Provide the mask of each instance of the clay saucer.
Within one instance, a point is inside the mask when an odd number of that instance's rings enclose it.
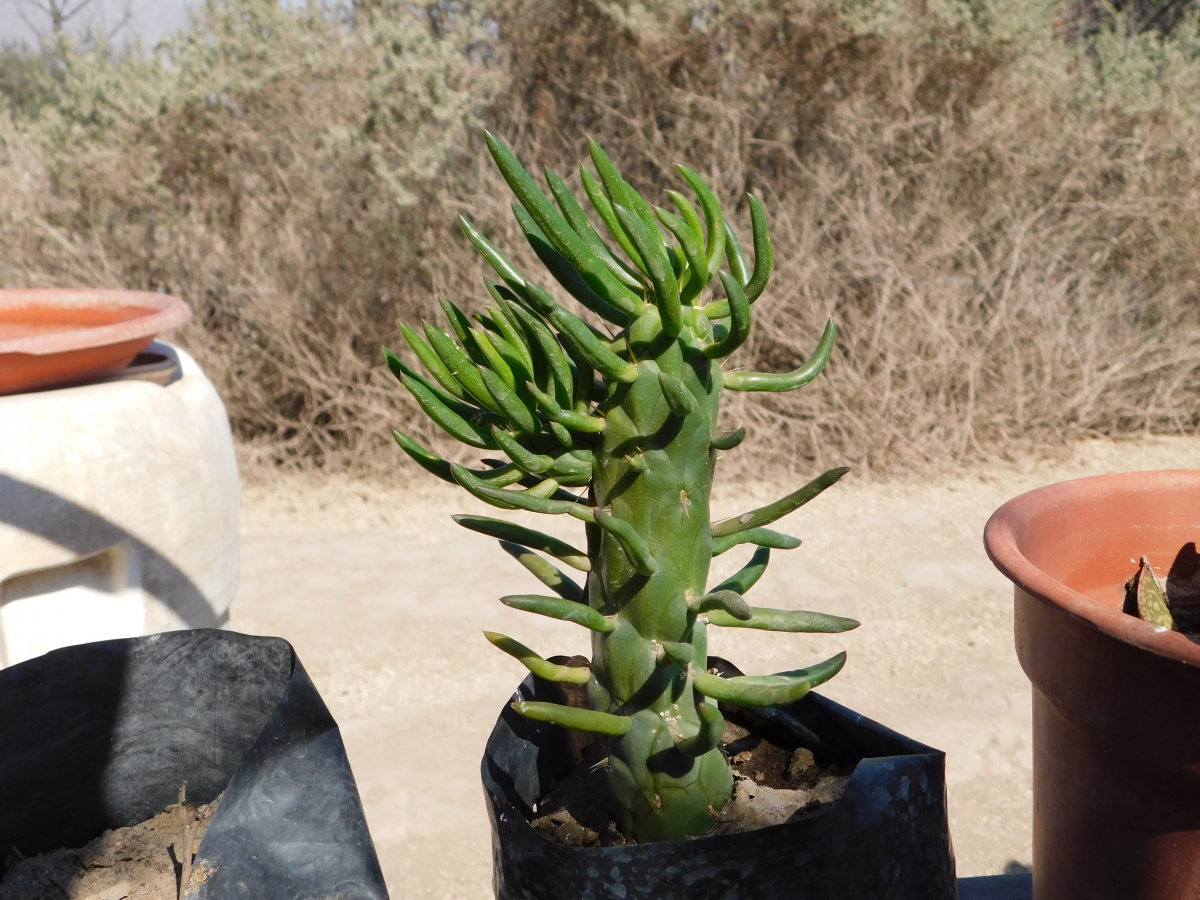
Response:
[[[124,367],[161,332],[184,324],[192,315],[187,305],[177,297],[152,292],[78,289],[31,289],[27,290],[0,290],[0,394],[15,393],[99,379]]]

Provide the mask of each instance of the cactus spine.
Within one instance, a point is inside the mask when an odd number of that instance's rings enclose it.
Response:
[[[589,670],[556,665],[508,636],[486,632],[487,638],[543,679],[587,685],[590,710],[528,701],[513,704],[521,715],[602,736],[618,822],[624,834],[643,842],[705,834],[733,789],[731,769],[719,746],[724,724],[717,702],[763,707],[791,703],[841,670],[844,653],[805,669],[768,676],[723,678],[707,671],[707,629],[711,626],[836,633],[858,626],[853,620],[815,613],[750,607],[743,596],[765,571],[771,549],[793,549],[800,541],[765,527],[833,485],[847,470],[835,468],[771,505],[711,524],[708,501],[718,452],[740,444],[744,431],[720,434],[715,428],[723,390],[788,392],[813,380],[830,357],[837,333],[831,320],[809,362],[791,374],[723,372],[720,363],[748,338],[755,303],[771,276],[773,253],[762,203],[751,196],[754,263],[750,266],[711,189],[686,166],[678,169],[697,197],[703,217],[682,193],[668,192],[679,214],[651,207],[624,181],[598,144],[588,141],[598,178],[580,166],[590,204],[624,256],[609,248],[560,177],[546,170],[552,203],[502,142],[488,134],[490,152],[518,200],[513,212],[540,261],[564,290],[620,333],[613,336],[574,315],[523,273],[464,217],[462,230],[501,279],[486,285],[494,303],[474,324],[453,302],[442,300],[451,331],[425,323],[423,335],[402,325],[404,339],[429,374],[427,378],[386,349],[384,359],[428,416],[449,434],[473,447],[501,451],[508,457],[477,471],[447,462],[399,431],[395,440],[418,464],[494,507],[572,516],[584,522],[586,549],[496,518],[458,515],[461,525],[494,538],[555,594],[502,597],[505,605],[576,623],[592,631],[593,656]],[[743,543],[757,546],[749,563],[733,577],[709,590],[710,559]],[[586,574],[583,587],[564,574],[546,555]],[[725,296],[714,301],[707,290],[718,276]],[[660,224],[675,238],[665,242]]]

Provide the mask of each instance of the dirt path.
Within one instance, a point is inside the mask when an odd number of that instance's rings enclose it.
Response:
[[[588,651],[583,630],[504,608],[496,597],[541,587],[491,540],[458,529],[449,514],[486,509],[464,493],[426,476],[410,489],[374,490],[346,479],[319,483],[294,477],[245,489],[242,582],[232,613],[232,628],[290,639],[341,726],[390,890],[394,897],[481,900],[491,897],[489,832],[478,774],[481,750],[497,714],[524,672],[519,664],[489,646],[480,633],[484,628],[508,633],[546,655]],[[757,605],[814,609],[858,618],[864,627],[843,636],[775,635],[717,630],[711,649],[753,674],[779,671],[848,650],[847,668],[822,692],[858,711],[948,752],[950,814],[960,876],[990,874],[1030,862],[1030,690],[1012,651],[1011,585],[992,568],[981,547],[982,526],[1003,501],[1032,487],[1083,475],[1140,469],[1200,467],[1200,440],[1180,438],[1117,444],[1089,441],[1067,463],[993,466],[948,478],[873,483],[852,476],[782,524],[805,541],[796,552],[777,552],[752,598]],[[735,487],[714,498],[717,515],[735,514],[792,488],[757,484]],[[578,540],[576,523],[529,515],[529,524]],[[718,559],[717,575],[740,567],[750,553],[740,548]]]

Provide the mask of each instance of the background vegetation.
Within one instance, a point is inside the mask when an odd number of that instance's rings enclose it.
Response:
[[[521,251],[505,190],[482,146],[480,127],[500,132],[528,164],[574,172],[589,133],[606,145],[628,177],[650,198],[675,181],[671,163],[685,160],[709,179],[746,230],[746,190],[765,199],[777,245],[777,274],[756,315],[756,332],[736,361],[750,368],[794,368],[812,349],[829,314],[841,325],[840,345],[824,377],[798,394],[731,399],[726,413],[753,436],[730,463],[803,468],[845,462],[883,473],[1028,452],[1052,452],[1072,436],[1196,431],[1200,400],[1200,14],[1185,1],[1145,0],[1122,6],[1041,0],[484,0],[387,1],[283,10],[272,0],[205,0],[189,29],[159,47],[125,53],[59,38],[33,54],[10,49],[0,62],[0,287],[88,285],[169,291],[185,298],[196,316],[179,337],[219,385],[247,456],[264,464],[383,470],[399,466],[387,423],[420,431],[422,419],[378,362],[380,344],[398,345],[394,321],[432,315],[439,292],[478,309],[483,269],[457,231],[454,217],[465,211],[505,249]]]

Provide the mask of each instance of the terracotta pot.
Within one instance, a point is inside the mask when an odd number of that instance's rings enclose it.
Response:
[[[190,311],[180,298],[151,292],[70,289],[0,290],[0,394],[21,392],[100,378],[124,367],[161,332],[184,324],[190,317]]]
[[[985,547],[994,564],[1015,583],[1015,638],[1020,663],[1033,684],[1034,784],[1034,900],[1178,900],[1200,897],[1200,644],[1181,634],[1158,629],[1122,611],[1125,581],[1137,570],[1136,558],[1146,555],[1160,574],[1170,570],[1168,591],[1182,595],[1196,590],[1197,559],[1193,542],[1200,538],[1200,471],[1160,471],[1092,477],[1041,488],[1010,501],[992,516],[985,530]]]

